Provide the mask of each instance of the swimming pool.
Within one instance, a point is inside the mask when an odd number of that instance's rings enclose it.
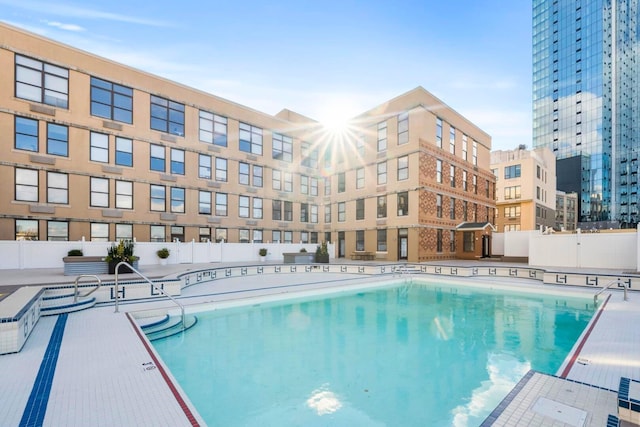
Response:
[[[199,325],[184,334],[153,342],[155,348],[209,426],[354,426],[423,426],[478,425],[530,368],[554,375],[595,312],[589,299],[556,295],[529,294],[413,280],[410,284],[400,282],[366,290],[344,291],[334,294],[267,302],[198,313]]]

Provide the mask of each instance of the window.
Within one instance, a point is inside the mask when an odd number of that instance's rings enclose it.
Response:
[[[198,214],[209,215],[211,214],[211,193],[207,191],[200,190],[198,197]]]
[[[456,241],[455,237],[456,235],[454,230],[450,230],[449,233],[449,239],[450,249],[449,247],[450,252],[455,252],[456,250]]]
[[[436,197],[436,215],[438,218],[442,218],[442,201],[443,199],[441,194],[437,194]]]
[[[185,152],[182,150],[171,148],[171,174],[185,175]]]
[[[90,206],[95,207],[109,207],[109,180],[107,179],[91,177],[90,180]]]
[[[331,195],[331,177],[325,177],[324,179],[323,177],[324,189],[324,195],[327,196]]]
[[[90,132],[90,160],[98,162],[107,163],[109,162],[109,139],[108,135],[94,132]]]
[[[324,223],[328,224],[331,223],[331,205],[325,205],[324,214]]]
[[[211,173],[212,163],[211,156],[202,154],[199,154],[198,166],[198,174],[199,178],[207,179],[211,179]]]
[[[356,220],[364,220],[365,218],[365,200],[363,199],[357,199],[356,202]]]
[[[263,166],[253,165],[252,167],[253,175],[252,173],[253,181],[253,186],[256,187],[263,187]]]
[[[255,219],[262,219],[263,217],[263,199],[261,198],[254,197],[253,200],[253,206],[252,217]]]
[[[204,142],[226,147],[227,145],[227,118],[204,111],[200,110],[199,115],[199,139]]]
[[[37,220],[31,220],[17,219],[15,222],[15,240],[30,240],[34,241],[39,240],[39,226]]]
[[[281,175],[282,175],[281,171],[277,170],[273,169],[275,170],[272,170],[272,188],[275,190],[281,190],[282,188],[282,180]]]
[[[456,168],[454,165],[450,165],[450,185],[453,189],[454,188],[456,187],[455,174]]]
[[[442,160],[437,159],[436,162],[436,181],[437,183],[441,183],[443,182],[442,171]]]
[[[387,165],[386,161],[377,164],[377,185],[382,185],[386,184],[387,180]]]
[[[519,199],[521,196],[521,186],[513,186],[511,187],[505,187],[504,192],[504,196],[505,200],[515,199]]]
[[[284,243],[293,243],[293,232],[291,231],[284,231],[283,236],[284,234]]]
[[[318,196],[318,180],[319,179],[311,177],[313,178],[310,178],[311,194],[313,196]]]
[[[154,171],[165,172],[165,148],[159,145],[151,144],[150,147],[150,170]]]
[[[436,144],[438,148],[442,148],[442,121],[439,117],[436,120]]]
[[[199,241],[202,242],[210,242],[211,240],[211,229],[208,227],[199,227]]]
[[[38,202],[39,198],[38,197],[38,170],[15,168],[15,201],[21,201]]]
[[[68,175],[63,173],[47,172],[47,203],[68,204]]]
[[[437,229],[436,232],[436,243],[437,241],[436,248],[436,252],[441,253],[443,250],[443,230],[441,229]]]
[[[409,140],[409,116],[408,112],[404,112],[398,116],[398,145],[406,144]]]
[[[504,226],[504,232],[513,231],[519,231],[521,230],[520,226],[521,228],[520,224],[508,224]]]
[[[309,207],[307,203],[301,203],[300,206],[300,222],[305,223],[309,222]]]
[[[462,178],[463,190],[466,191],[468,190],[468,184],[467,182],[468,178],[468,174],[466,170],[463,170],[462,173]]]
[[[262,155],[263,151],[262,130],[261,128],[255,127],[244,123],[240,123],[239,143],[239,147],[240,151],[258,155]]]
[[[455,155],[455,143],[456,131],[454,127],[450,127],[450,142],[449,147],[450,153]]]
[[[384,195],[382,196],[378,196],[377,199],[377,218],[386,218],[387,216],[387,197],[388,196]]]
[[[282,201],[278,200],[273,200],[272,203],[272,220],[276,221],[280,221],[282,218]]]
[[[250,200],[251,199],[247,196],[239,196],[238,203],[238,216],[242,218],[249,218]]]
[[[464,232],[463,233],[463,248],[464,252],[474,252],[474,243],[475,237],[474,232],[468,231]]]
[[[485,197],[489,198],[490,196],[490,182],[487,178],[485,181]]]
[[[116,137],[115,142],[116,146],[115,159],[115,164],[122,166],[126,166],[133,167],[133,142],[131,139],[119,137]]]
[[[284,172],[284,191],[287,192],[292,192],[293,190],[293,174],[290,172]]]
[[[356,137],[355,143],[356,147],[356,151],[358,154],[359,158],[364,158],[365,154],[365,145],[364,136],[360,134]]]
[[[101,117],[112,120],[132,124],[133,97],[133,89],[93,77],[91,77],[91,115]]]
[[[293,145],[292,138],[287,136],[276,133],[274,133],[272,139],[272,155],[273,159],[282,160],[288,162],[292,162],[292,157]]]
[[[218,216],[227,216],[228,208],[228,195],[225,193],[216,193],[215,200],[215,215]]]
[[[536,197],[539,201],[541,198],[541,189],[538,185],[536,188]]]
[[[310,205],[310,222],[313,223],[318,223],[318,206],[316,205]]]
[[[386,121],[378,123],[377,130],[377,151],[380,152],[385,151],[387,148],[387,125]]]
[[[263,231],[258,229],[254,229],[252,232],[253,235],[252,238],[253,243],[262,243],[263,241]]]
[[[272,241],[275,243],[280,243],[281,241],[281,232],[278,230],[273,230],[272,233]]]
[[[507,179],[516,178],[521,176],[521,166],[522,165],[518,164],[517,165],[513,165],[505,167],[504,170],[504,178]]]
[[[387,250],[387,230],[385,229],[378,229],[376,235],[377,233],[377,248],[376,248],[378,252],[386,252]]]
[[[215,161],[216,170],[215,171],[215,175],[216,181],[221,182],[226,182],[227,180],[227,159],[221,158],[216,158]]]
[[[398,158],[398,164],[397,177],[398,181],[400,181],[408,179],[409,173],[408,171],[409,167],[408,160],[408,156],[403,156]]]
[[[356,230],[356,251],[364,251],[365,247],[365,239],[364,241],[365,235],[364,230]]]
[[[539,180],[541,177],[541,169],[540,165],[536,165],[536,175]]]
[[[150,106],[151,110],[151,129],[180,136],[184,136],[184,132],[185,110],[184,105],[167,99],[152,95],[151,96],[151,102]]]
[[[185,213],[185,188],[173,187],[171,189],[171,212],[176,213]]]
[[[63,156],[68,157],[68,128],[65,126],[59,125],[52,123],[47,123],[47,154]]]
[[[468,138],[466,134],[463,134],[462,137],[462,157],[464,161],[468,161]]]
[[[132,240],[133,238],[133,228],[132,224],[116,224],[115,228],[116,230],[115,240],[117,241],[124,240]]]
[[[309,194],[309,177],[302,175],[300,177],[300,190],[301,194]]]
[[[472,177],[472,190],[474,194],[477,194],[478,192],[477,177],[478,179],[477,175],[474,174]]]
[[[16,54],[15,58],[16,70],[16,97],[19,98],[67,109],[68,105],[68,85],[69,71],[66,69]]]
[[[119,209],[133,209],[133,182],[127,181],[123,181],[115,180],[115,207]]]
[[[365,182],[365,169],[363,168],[358,168],[356,171],[356,189],[360,189],[364,188]]]
[[[318,167],[318,148],[313,149],[309,148],[312,146],[307,142],[302,142],[301,147],[303,157],[302,160],[302,164],[303,166],[315,169]]]
[[[338,222],[345,222],[346,218],[346,203],[344,202],[339,202],[338,205]]]
[[[284,204],[284,220],[287,221],[293,221],[293,203],[289,201],[285,201]]]
[[[107,242],[109,239],[109,225],[104,223],[90,223],[90,237],[91,241],[96,241]]]
[[[69,226],[68,222],[60,221],[47,221],[47,241],[68,241],[69,237],[69,231],[68,233]]]
[[[520,216],[521,211],[521,207],[519,206],[510,206],[504,208],[504,217],[507,218],[519,218]]]
[[[310,243],[318,243],[318,232],[310,232]]]
[[[152,211],[160,211],[162,212],[166,210],[166,205],[165,207],[166,199],[166,190],[165,186],[155,185],[151,185],[150,190],[150,204],[151,202],[150,209]]]
[[[455,198],[451,197],[450,200],[450,219],[455,219],[456,200]]]
[[[38,137],[39,135],[38,130],[38,121],[36,120],[15,116],[15,149],[37,152],[39,151]]]
[[[400,192],[397,196],[397,215],[400,216],[407,216],[408,214],[408,192]]]
[[[238,172],[239,170],[238,182],[242,185],[249,185],[250,183],[250,165],[246,163],[240,162]]]
[[[216,228],[215,233],[215,241],[219,243],[228,241],[228,230],[225,228]]]
[[[466,201],[463,201],[463,221],[467,221],[468,219],[468,201],[464,200]]]
[[[345,174],[346,173],[342,172],[338,174],[338,193],[346,192],[345,191]]]
[[[178,241],[176,242],[184,241],[184,227],[182,226],[172,226],[170,227],[171,237],[171,241]]]
[[[150,228],[150,241],[153,242],[165,242],[165,227],[161,225],[160,226],[156,225],[151,225]]]
[[[478,142],[474,141],[472,143],[472,164],[475,166],[477,166],[477,143]]]

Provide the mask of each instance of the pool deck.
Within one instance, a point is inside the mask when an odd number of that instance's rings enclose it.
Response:
[[[126,313],[157,307],[172,307],[167,301],[121,303],[119,313],[114,313],[113,305],[101,306],[63,316],[42,317],[19,354],[0,355],[0,426],[33,425],[56,426],[188,426],[205,424],[160,360],[138,335]],[[640,380],[640,293],[629,292],[629,301],[625,302],[621,291],[614,290],[603,295],[603,300],[610,295],[596,322],[592,322],[574,348],[574,359],[564,363],[557,377],[531,372],[483,425],[588,426],[605,426],[608,414],[616,414],[617,394],[620,376]],[[346,274],[324,273],[320,275],[289,274],[284,276],[260,276],[258,285],[251,277],[233,278],[200,284],[184,289],[180,299],[184,306],[278,293],[334,287],[340,283],[364,283],[372,278]],[[70,282],[70,278],[62,275],[62,269],[0,270],[0,293],[7,293],[17,286]],[[174,276],[181,271],[203,269],[204,265],[170,265],[166,266],[142,266],[140,271],[152,278]],[[584,425],[574,419],[562,419],[548,410],[550,401],[583,411]],[[572,289],[566,291],[593,295],[593,289]],[[453,265],[471,265],[468,261],[449,261]],[[281,289],[284,282],[303,286]],[[485,283],[488,278],[470,279]],[[24,408],[32,408],[29,414]]]

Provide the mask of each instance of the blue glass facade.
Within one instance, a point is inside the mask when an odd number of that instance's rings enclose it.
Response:
[[[533,0],[533,145],[550,147],[558,159],[558,182],[569,183],[562,190],[579,190],[580,222],[616,221],[622,226],[633,226],[639,221],[637,187],[639,139],[638,132],[638,117],[640,113],[638,80],[640,69],[634,54],[638,36],[639,0]],[[562,168],[565,160],[580,167]]]

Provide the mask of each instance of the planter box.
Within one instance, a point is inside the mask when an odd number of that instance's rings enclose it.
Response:
[[[73,276],[84,274],[108,274],[108,266],[103,257],[97,256],[68,256],[63,258],[64,266],[64,275]]]
[[[108,274],[115,274],[115,270],[116,266],[120,261],[111,261],[107,263],[108,265]],[[134,272],[126,265],[121,265],[118,272],[119,274],[132,273]],[[138,267],[138,260],[137,260],[132,263],[132,267],[136,269],[137,271]]]
[[[297,252],[293,253],[283,253],[284,263],[307,264],[314,263],[315,255],[314,253],[302,252]]]

